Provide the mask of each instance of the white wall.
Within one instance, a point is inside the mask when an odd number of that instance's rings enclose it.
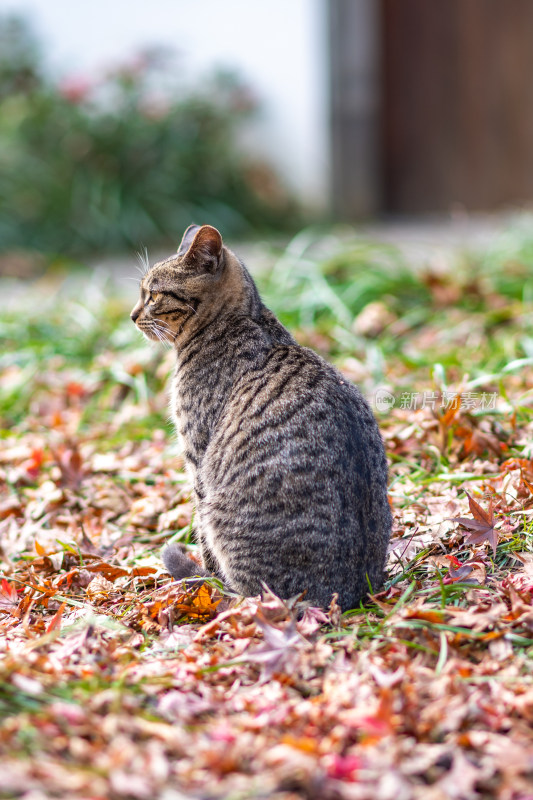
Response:
[[[0,0],[0,10],[27,12],[43,36],[54,67],[63,74],[84,74],[118,62],[146,45],[164,43],[176,48],[184,55],[182,60],[189,77],[194,77],[214,66],[230,66],[238,69],[263,103],[263,114],[253,129],[253,144],[275,164],[288,182],[312,206],[323,207],[326,203],[328,176],[326,33],[326,0],[92,0],[85,2],[70,0]]]

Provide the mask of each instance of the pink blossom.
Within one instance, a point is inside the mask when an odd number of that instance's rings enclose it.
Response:
[[[93,87],[92,83],[85,78],[73,76],[63,80],[59,85],[58,89],[61,96],[69,102],[75,104],[83,102],[90,93]]]
[[[327,773],[329,777],[334,779],[352,781],[356,780],[356,772],[361,766],[361,761],[358,757],[350,755],[345,756],[335,755],[332,756],[327,765]]]

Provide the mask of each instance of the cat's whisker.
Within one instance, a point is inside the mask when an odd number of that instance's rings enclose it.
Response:
[[[146,274],[150,267],[147,248],[145,246],[142,251],[137,251],[137,257],[141,265],[138,268],[142,276]]]
[[[148,271],[150,267],[148,252],[146,245],[143,249],[144,250],[143,254],[144,258],[144,264],[146,268],[146,271]]]
[[[172,329],[168,323],[163,321],[164,320],[158,320],[158,324],[161,330],[163,331],[167,331],[172,334]]]
[[[167,331],[159,326],[157,321],[152,321],[151,325],[151,329],[156,336],[160,342],[169,347],[171,346],[171,341],[167,337]]]
[[[159,328],[163,333],[168,334],[173,338],[174,340],[175,336],[174,332],[168,323],[167,323],[163,320],[156,320],[155,322],[159,327]]]
[[[163,340],[161,335],[159,331],[155,328],[150,328],[151,331],[156,337],[159,341],[159,342],[163,342]]]

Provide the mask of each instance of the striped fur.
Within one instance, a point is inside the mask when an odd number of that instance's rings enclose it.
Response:
[[[335,591],[344,610],[358,605],[371,586],[374,592],[380,587],[392,521],[387,496],[387,466],[382,440],[370,408],[358,390],[313,351],[300,346],[261,301],[253,280],[242,263],[224,245],[215,228],[190,226],[176,255],[152,267],[141,281],[141,297],[131,316],[148,338],[172,341],[177,355],[172,387],[172,414],[183,443],[187,466],[193,481],[196,503],[196,533],[204,565],[201,575],[210,572],[221,578],[228,587],[244,595],[256,595],[265,585],[285,599],[305,591],[305,599],[315,605],[328,606]],[[169,547],[163,554],[166,566],[177,579],[200,572],[180,548]]]

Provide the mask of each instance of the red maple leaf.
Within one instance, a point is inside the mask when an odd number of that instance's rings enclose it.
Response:
[[[11,584],[3,577],[0,583],[0,610],[10,611],[18,607],[20,599],[15,586]]]
[[[458,517],[452,519],[471,532],[465,542],[471,544],[486,541],[490,544],[495,554],[498,541],[498,533],[495,529],[496,520],[493,511],[493,502],[491,497],[488,511],[486,511],[465,491],[468,498],[470,510],[474,518]]]

